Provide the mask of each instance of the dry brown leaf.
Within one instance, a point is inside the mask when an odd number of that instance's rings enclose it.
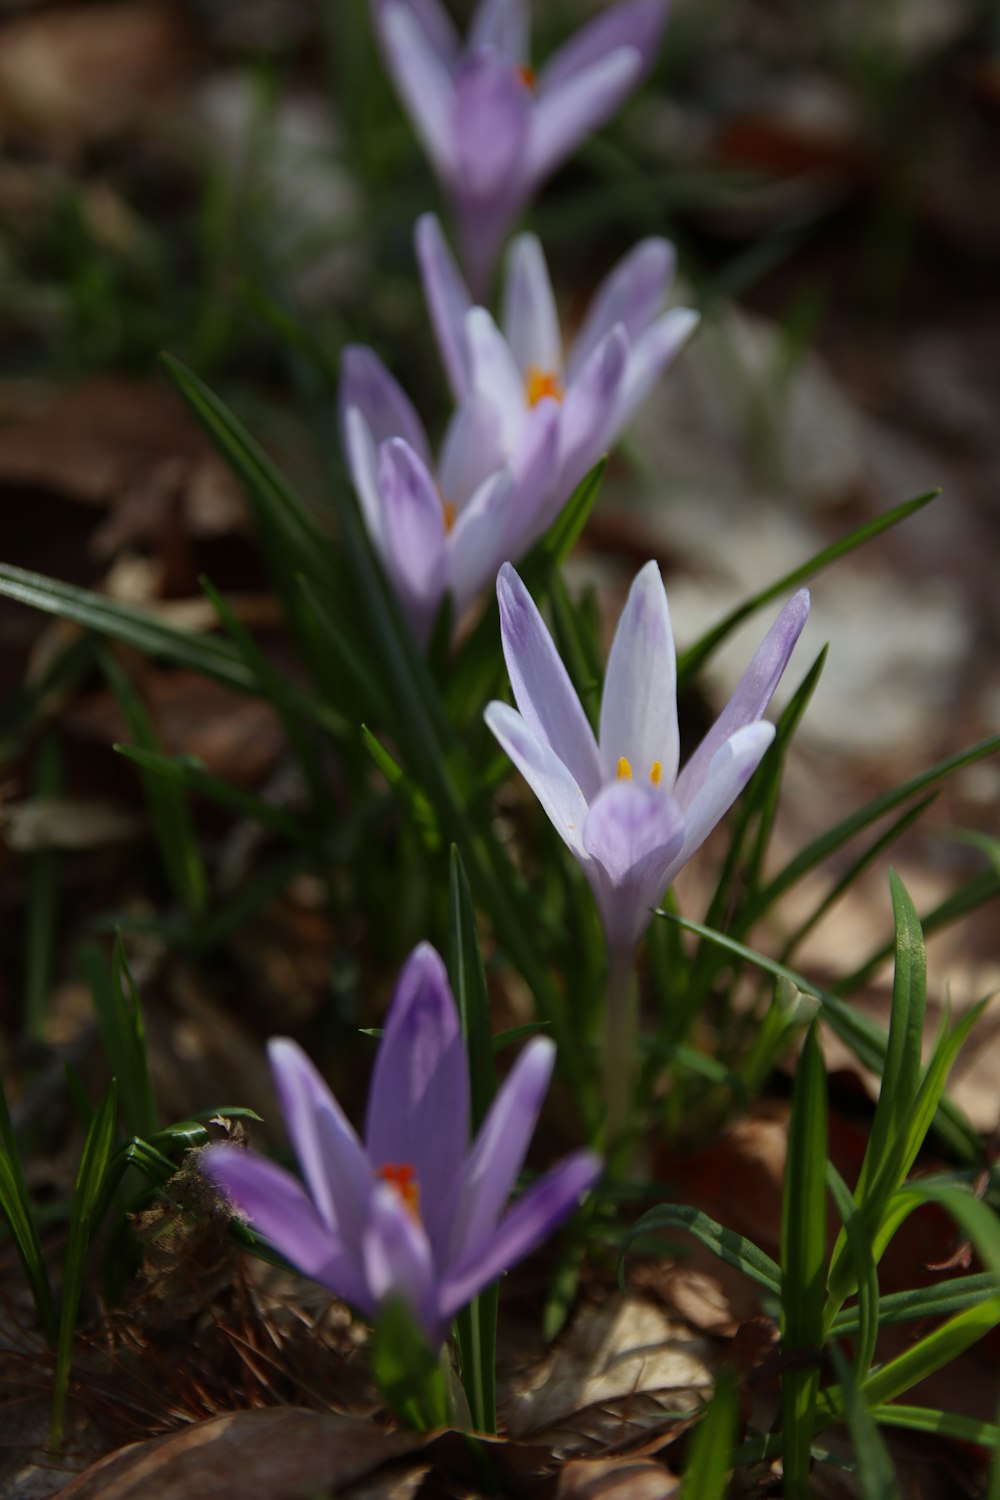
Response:
[[[143,832],[143,823],[134,813],[110,803],[62,798],[28,798],[0,808],[0,836],[13,851],[24,852],[53,848],[78,851],[97,848],[135,838]]]
[[[384,1431],[369,1421],[293,1408],[266,1408],[227,1414],[162,1437],[121,1450],[99,1461],[60,1492],[64,1500],[173,1500],[246,1500],[246,1496],[266,1496],[268,1500],[299,1500],[326,1491],[343,1493],[344,1488],[373,1474],[383,1465],[422,1449],[427,1439],[417,1434]]]
[[[610,1459],[571,1460],[561,1469],[555,1500],[670,1500],[679,1493],[679,1481],[660,1464],[651,1459]]]

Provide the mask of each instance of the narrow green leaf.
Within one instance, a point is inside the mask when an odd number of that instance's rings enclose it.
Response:
[[[976,875],[962,885],[929,911],[922,914],[921,924],[925,933],[930,935],[950,923],[963,917],[1000,894],[1000,875],[991,870]],[[837,993],[848,995],[865,983],[891,953],[893,947],[890,943],[881,946],[853,972],[836,983]]]
[[[271,829],[298,844],[312,843],[312,834],[300,821],[280,807],[207,771],[199,758],[188,755],[173,757],[160,752],[128,745],[114,744],[115,751],[148,772],[175,782],[189,791],[200,794],[246,819]]]
[[[118,1089],[125,1126],[130,1133],[144,1136],[157,1129],[158,1114],[149,1072],[143,1017],[139,997],[128,966],[120,934],[116,932],[111,964],[102,949],[93,944],[84,944],[79,951],[78,964],[91,993],[104,1045],[113,1075],[121,1081]]]
[[[965,1309],[896,1357],[874,1371],[862,1385],[861,1389],[868,1406],[880,1405],[904,1393],[937,1370],[949,1364],[1000,1323],[1000,1295],[995,1295],[976,1306]]]
[[[881,1425],[944,1436],[964,1443],[977,1444],[1000,1454],[1000,1424],[982,1421],[963,1415],[932,1409],[893,1403],[889,1405],[878,1405],[870,1408],[871,1417]]]
[[[412,819],[428,850],[432,852],[440,848],[441,834],[433,808],[424,793],[405,772],[396,760],[366,725],[361,724],[362,742],[377,768]]]
[[[377,1387],[387,1403],[405,1425],[421,1432],[449,1426],[451,1415],[446,1382],[440,1361],[429,1347],[406,1304],[393,1297],[379,1308],[372,1343],[372,1371]]]
[[[858,1301],[855,1311],[857,1335],[854,1366],[856,1379],[861,1380],[866,1376],[874,1360],[879,1329],[879,1285],[871,1238],[866,1224],[846,1184],[831,1162],[827,1162],[827,1182],[842,1222],[847,1254],[852,1266]],[[824,1318],[827,1333],[835,1310],[829,1303]]]
[[[810,560],[787,573],[739,606],[689,648],[678,660],[678,681],[682,684],[701,668],[718,647],[737,626],[767,604],[787,594],[818,574],[835,561],[906,519],[938,496],[941,490],[935,489],[893,508],[822,550]]]
[[[839,1348],[834,1345],[831,1352],[844,1404],[844,1413],[853,1443],[856,1459],[856,1473],[863,1500],[898,1500],[900,1488],[889,1454],[879,1432],[874,1418],[860,1393],[857,1382],[848,1362]]]
[[[737,1393],[731,1372],[724,1371],[719,1378],[711,1400],[695,1431],[680,1490],[681,1500],[724,1500],[733,1463],[733,1451],[738,1413]]]
[[[819,1364],[822,1347],[826,1244],[827,1103],[825,1066],[814,1023],[807,1033],[796,1072],[789,1128],[782,1211],[782,1350],[786,1363],[781,1377],[783,1420],[783,1462],[785,1493],[789,1500],[808,1500],[814,1412],[821,1378]],[[796,1354],[806,1357],[803,1363],[788,1360]]]
[[[56,1344],[57,1322],[48,1274],[43,1255],[36,1222],[24,1177],[19,1147],[14,1134],[6,1093],[0,1080],[0,1209],[6,1218],[31,1291],[38,1319],[49,1344]]]
[[[548,1028],[548,1023],[541,1021],[521,1024],[501,1031],[492,1036],[492,1050],[495,1055],[520,1041],[545,1032]]]
[[[879,1300],[877,1314],[878,1328],[939,1317],[981,1303],[996,1287],[991,1273],[975,1273],[952,1280],[887,1295]],[[840,1309],[830,1328],[831,1337],[838,1338],[856,1335],[860,1326],[860,1311],[858,1307]]]
[[[57,923],[60,875],[60,855],[57,849],[50,847],[36,850],[26,860],[26,917],[24,1026],[28,1037],[38,1038],[42,1036],[47,1018],[53,960],[57,952]],[[32,790],[34,797],[42,801],[59,796],[63,780],[63,762],[60,741],[53,732],[44,735],[39,745]]]
[[[111,1159],[117,1104],[115,1083],[113,1081],[95,1114],[86,1138],[75,1187],[68,1236],[62,1290],[56,1358],[51,1427],[51,1444],[54,1449],[61,1447],[71,1367],[74,1331],[83,1286],[86,1256],[92,1233],[96,1225],[95,1211],[101,1199],[104,1182]]]
[[[607,457],[603,456],[582,479],[550,528],[538,544],[539,555],[551,566],[561,566],[568,558],[583,531],[601,489],[607,465]],[[533,561],[528,557],[523,572],[527,580],[533,572]]]
[[[664,1204],[650,1210],[632,1225],[622,1242],[618,1269],[619,1285],[624,1291],[624,1261],[630,1245],[638,1236],[661,1230],[684,1230],[692,1234],[721,1260],[742,1272],[774,1296],[781,1296],[782,1272],[776,1262],[750,1240],[719,1224],[697,1208],[688,1205]]]

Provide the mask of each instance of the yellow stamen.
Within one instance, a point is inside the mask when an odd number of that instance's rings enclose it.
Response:
[[[653,762],[650,773],[650,780],[653,785],[659,785],[662,777],[662,767],[660,759]]]
[[[457,506],[454,501],[442,500],[442,505],[444,526],[446,534],[450,534],[454,526],[457,513]]]
[[[526,64],[518,66],[515,70],[516,78],[526,87],[530,89],[534,89],[536,81],[536,71],[529,65]]]
[[[617,768],[617,779],[632,781],[632,772],[630,764],[627,758],[623,756],[619,758]]]
[[[533,408],[545,397],[551,397],[560,403],[563,399],[563,389],[561,381],[557,373],[543,370],[536,366],[530,366],[525,377],[525,391],[528,405]]]
[[[419,1187],[414,1178],[414,1167],[409,1164],[386,1164],[378,1169],[377,1175],[396,1189],[412,1217],[419,1223],[420,1219],[419,1206]]]

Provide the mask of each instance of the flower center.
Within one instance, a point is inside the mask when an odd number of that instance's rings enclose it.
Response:
[[[533,408],[545,397],[551,397],[560,403],[563,399],[563,389],[561,380],[557,372],[544,370],[533,365],[528,368],[525,378],[525,392],[528,405]]]
[[[442,507],[444,527],[446,534],[450,534],[454,526],[457,513],[457,507],[456,502],[442,499]]]
[[[415,1179],[414,1166],[405,1164],[385,1164],[377,1169],[377,1175],[392,1186],[401,1198],[406,1208],[416,1222],[420,1223],[419,1203],[420,1189]]]
[[[523,64],[515,68],[515,75],[520,82],[527,88],[533,90],[536,82],[536,70],[527,64]]]
[[[618,761],[617,768],[617,779],[631,781],[633,777],[630,762],[625,756],[621,756]],[[662,764],[660,760],[655,760],[651,766],[649,778],[652,785],[657,786],[661,783],[662,775]]]

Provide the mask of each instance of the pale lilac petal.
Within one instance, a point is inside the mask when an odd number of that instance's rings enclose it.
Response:
[[[456,410],[449,424],[442,448],[439,471],[443,501],[456,505],[456,515],[460,515],[466,504],[487,478],[503,467],[507,460],[499,411],[492,401],[478,395],[472,397]]]
[[[585,1193],[593,1187],[603,1170],[602,1160],[588,1151],[580,1151],[562,1161],[535,1184],[503,1220],[489,1243],[448,1274],[440,1294],[442,1316],[450,1318],[507,1269],[522,1260],[550,1236],[573,1211]]]
[[[656,782],[669,792],[675,783],[679,758],[679,739],[676,702],[676,659],[666,594],[657,564],[649,561],[636,576],[618,624],[607,665],[601,706],[599,744],[604,779],[611,781],[617,776],[620,757],[626,758],[636,782],[649,782],[654,765],[660,767]]]
[[[436,51],[428,34],[405,0],[385,0],[381,13],[380,31],[386,63],[418,137],[439,176],[447,181],[453,177],[457,167],[454,132],[455,91],[448,62]]]
[[[768,632],[726,707],[680,773],[674,793],[684,810],[689,808],[706,779],[714,756],[737,730],[760,719],[766,710],[808,617],[810,601],[809,591],[803,588],[787,603]]]
[[[447,1263],[455,1266],[476,1253],[493,1234],[520,1173],[549,1084],[555,1060],[555,1045],[546,1038],[537,1038],[527,1045],[498,1093],[480,1129],[455,1186]]]
[[[489,201],[458,190],[454,194],[454,215],[462,262],[473,294],[478,301],[484,302],[489,299],[493,270],[498,253],[511,225],[521,211],[530,195],[530,185],[523,181],[523,173],[518,173]]]
[[[518,712],[507,704],[495,701],[487,706],[484,716],[487,725],[511,760],[527,781],[556,830],[579,859],[586,864],[588,858],[582,844],[582,832],[588,811],[586,799],[568,769],[549,746],[537,737]]]
[[[702,785],[683,811],[685,842],[668,870],[668,879],[663,882],[665,888],[701,845],[742,792],[774,739],[775,727],[765,720],[738,729],[730,739],[722,744],[713,757]]]
[[[643,64],[642,56],[634,47],[618,48],[580,72],[560,83],[540,90],[534,105],[524,167],[525,180],[535,186],[572,154],[580,142],[611,116],[641,75]]]
[[[373,1310],[359,1266],[349,1255],[341,1238],[326,1225],[299,1182],[290,1174],[259,1155],[235,1146],[218,1145],[201,1152],[199,1166],[270,1244],[304,1274],[322,1284],[367,1314]]]
[[[553,290],[541,244],[534,234],[522,234],[514,240],[508,252],[503,294],[501,326],[522,376],[527,379],[530,371],[560,376],[563,361],[560,325]]]
[[[494,403],[499,413],[506,452],[512,456],[516,451],[521,437],[527,411],[524,382],[510,348],[491,316],[484,308],[474,307],[467,315],[465,323],[473,391]]]
[[[666,883],[663,876],[684,843],[684,824],[680,810],[668,791],[622,779],[605,787],[592,803],[583,830],[583,844],[592,861],[585,868],[599,905],[609,946],[620,952],[631,951],[648,922],[651,908],[658,900]]]
[[[602,339],[619,323],[625,329],[631,345],[635,344],[662,306],[675,269],[676,255],[673,245],[668,240],[653,237],[640,242],[614,267],[596,291],[567,358],[567,379],[572,380]]]
[[[407,1306],[435,1349],[443,1338],[444,1325],[438,1310],[438,1296],[431,1245],[421,1225],[405,1206],[394,1189],[387,1185],[376,1188],[373,1195],[369,1222],[360,1244],[370,1298],[377,1308],[389,1298],[399,1298]]]
[[[450,66],[460,50],[460,40],[456,29],[441,0],[406,0],[410,9],[421,25],[431,45],[444,64]],[[376,30],[381,36],[383,18],[382,13],[393,0],[372,0]]]
[[[495,574],[508,529],[513,483],[509,470],[504,470],[488,477],[459,515],[449,540],[449,585],[457,613],[461,612]]]
[[[630,0],[613,7],[583,27],[553,55],[539,76],[539,91],[545,92],[561,84],[600,61],[611,51],[624,46],[633,47],[643,56],[643,70],[652,64],[659,46],[667,15],[667,0]]]
[[[478,200],[486,200],[507,191],[511,179],[520,176],[529,138],[531,99],[529,92],[511,68],[492,53],[466,55],[455,75],[450,127],[455,167],[454,185],[464,194]]]
[[[587,801],[598,792],[602,780],[597,746],[591,726],[540,613],[515,569],[506,562],[498,573],[497,586],[502,645],[515,701],[532,735],[549,748],[565,768]]]
[[[378,450],[365,418],[357,407],[351,407],[343,414],[343,443],[348,466],[359,501],[363,518],[370,537],[381,558],[385,562],[385,546],[382,504],[378,478]]]
[[[698,312],[685,308],[675,308],[657,320],[632,347],[612,427],[616,436],[622,431],[657,380],[691,336],[700,319]]]
[[[423,425],[407,395],[372,349],[353,344],[342,351],[338,402],[342,425],[346,428],[346,413],[353,408],[361,411],[377,447],[392,437],[402,437],[428,465],[431,461],[431,453]]]
[[[611,429],[627,367],[629,354],[628,338],[622,326],[618,324],[592,353],[578,376],[568,388],[563,405],[561,425],[561,464],[560,483],[567,496],[607,448]]]
[[[469,1131],[468,1066],[456,1010],[443,963],[434,949],[426,942],[415,949],[400,975],[375,1063],[368,1100],[365,1141],[374,1166],[412,1166],[415,1175],[421,1216],[432,1243],[437,1247],[447,1235],[443,1212],[467,1148]]]
[[[392,439],[380,448],[378,481],[383,510],[383,541],[386,567],[401,601],[419,635],[424,639],[444,592],[447,574],[446,535],[442,503],[430,474],[413,449],[401,439]]]
[[[346,1243],[357,1244],[364,1223],[373,1182],[372,1166],[354,1130],[309,1058],[295,1042],[285,1038],[274,1038],[267,1044],[272,1073],[286,1128],[314,1204],[329,1227],[338,1231]]]
[[[475,50],[493,50],[513,68],[526,64],[530,54],[530,17],[526,0],[480,0],[468,34],[468,45]]]
[[[559,488],[561,407],[553,398],[543,398],[528,413],[512,465],[515,482],[505,556],[518,558],[537,537],[541,535],[565,502],[567,495]]]
[[[446,241],[439,222],[434,214],[422,215],[416,224],[415,235],[416,250],[424,294],[439,350],[455,400],[463,401],[470,392],[470,375],[464,322],[466,314],[472,305],[472,299]]]

